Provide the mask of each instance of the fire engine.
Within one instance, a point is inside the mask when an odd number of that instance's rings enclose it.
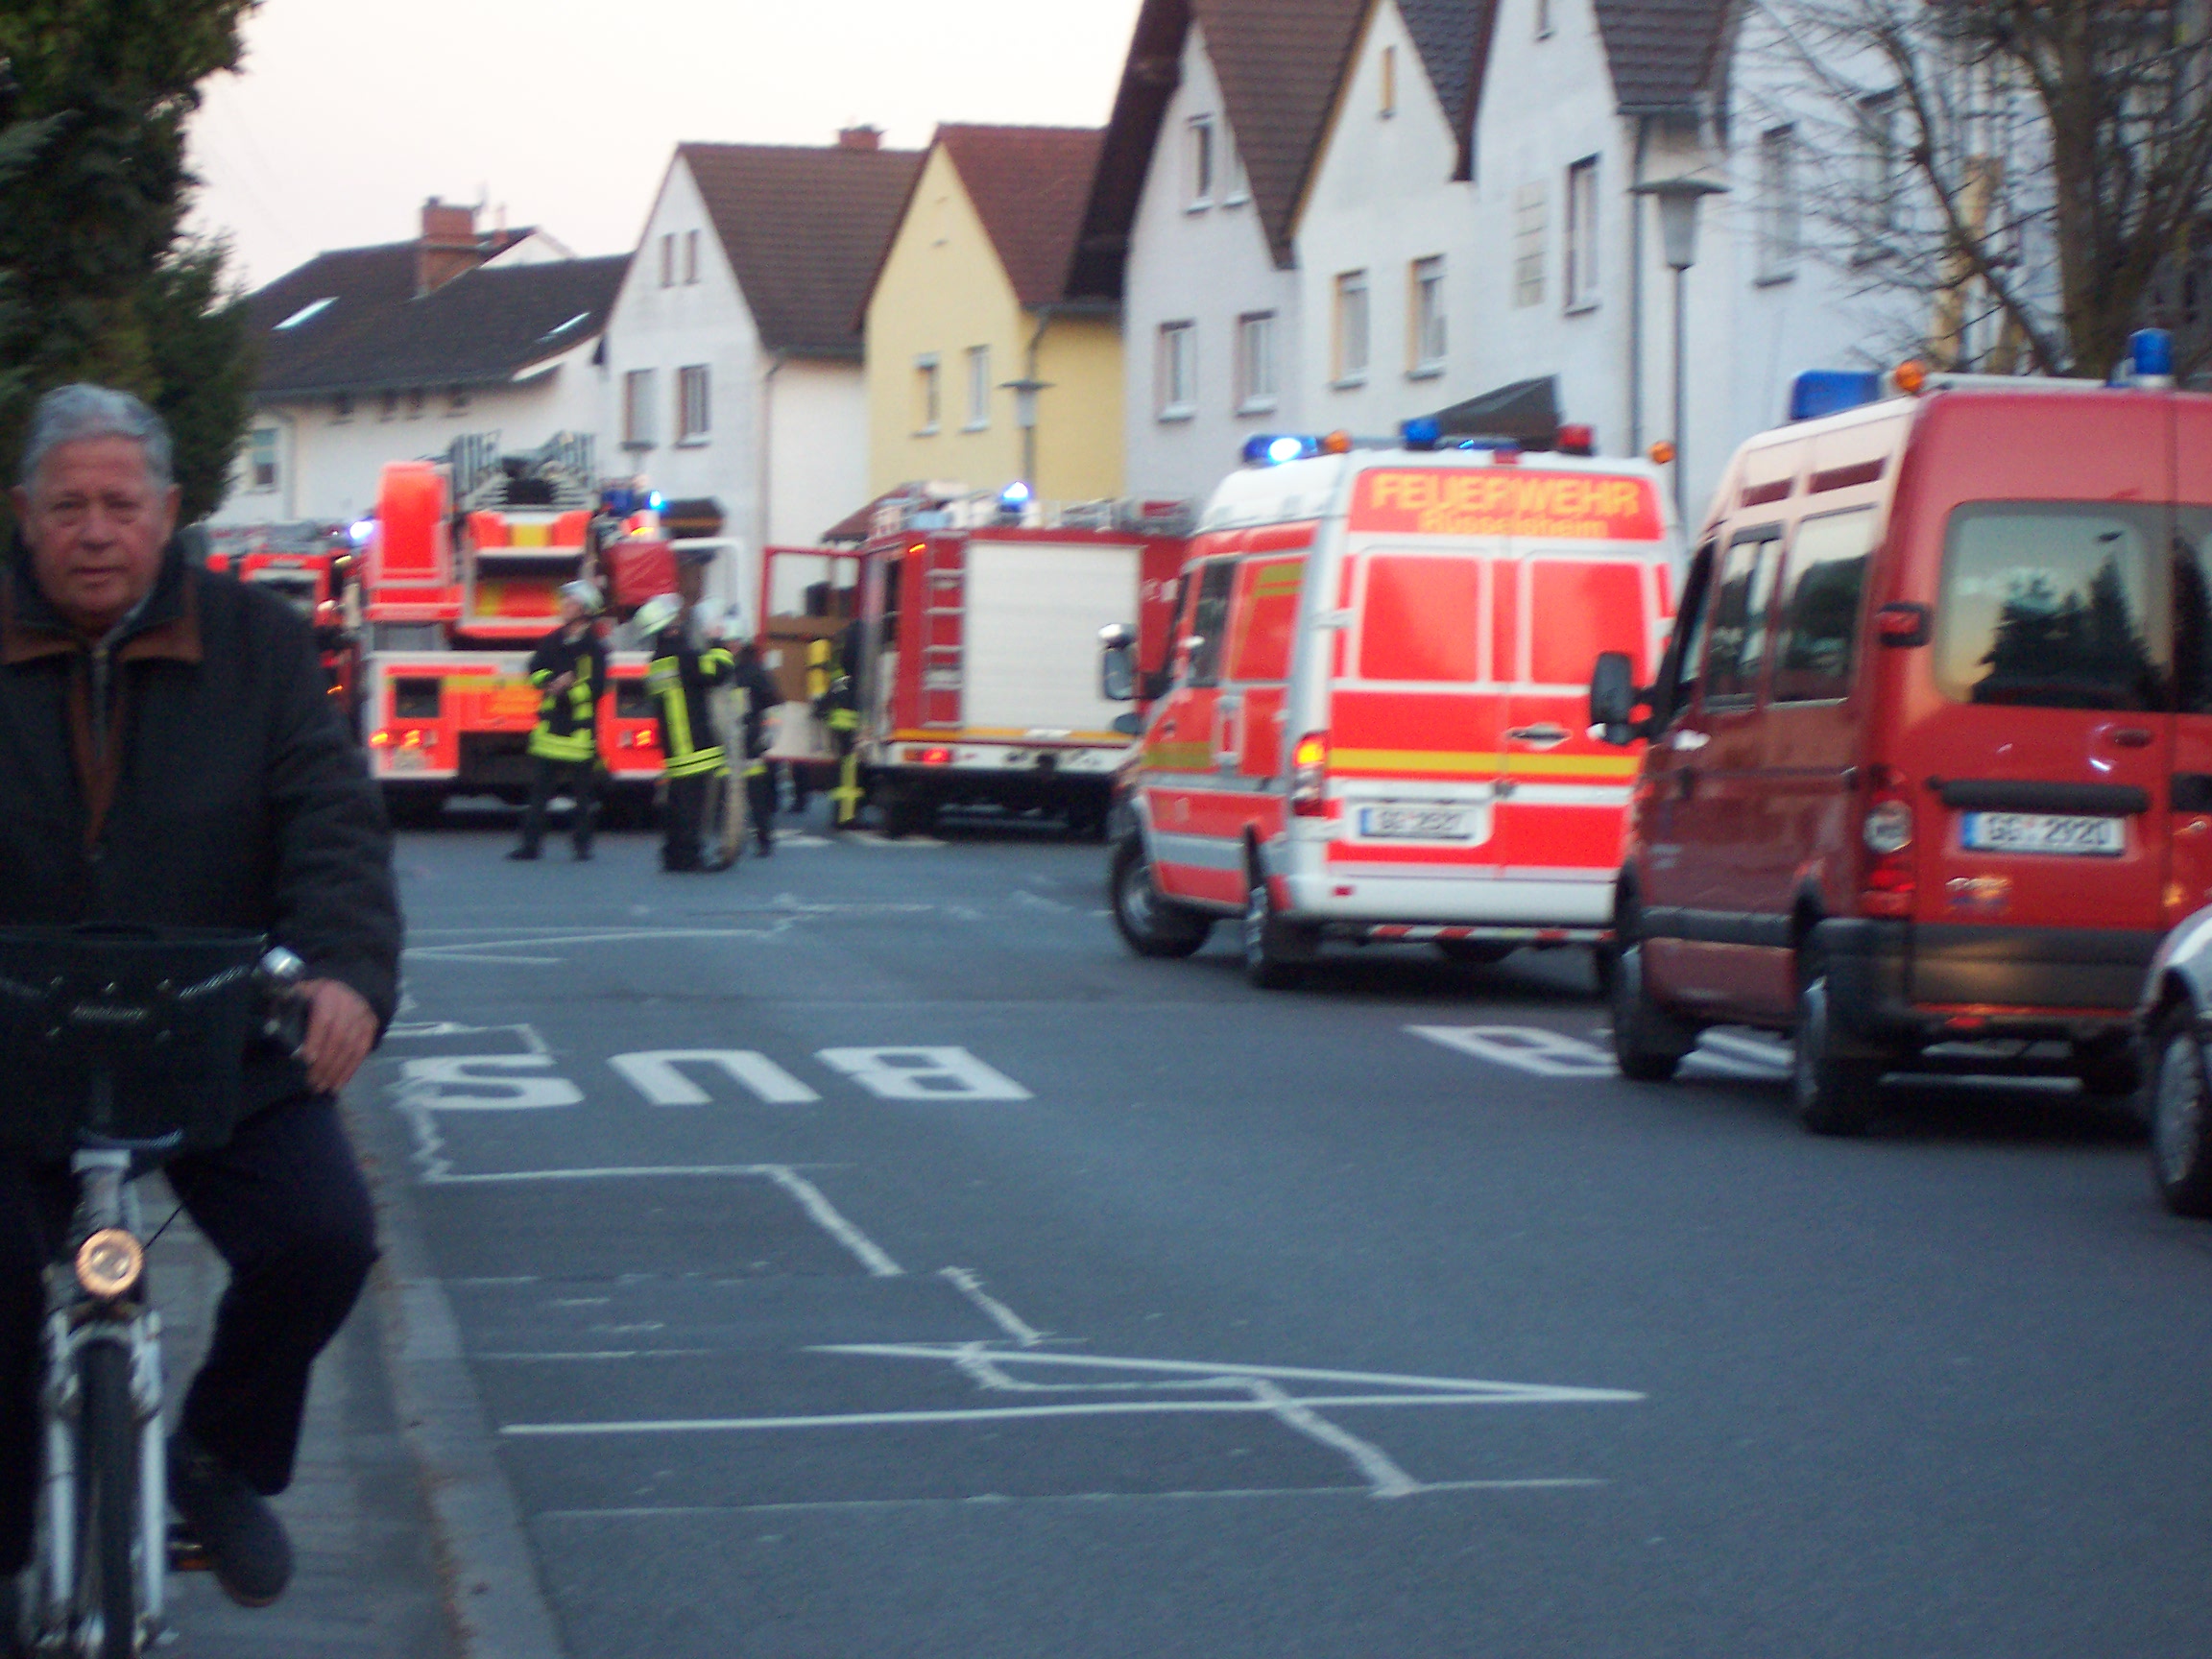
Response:
[[[351,541],[344,526],[303,522],[300,523],[216,527],[209,530],[206,568],[269,589],[284,599],[315,631],[330,696],[338,704],[349,731],[356,730],[360,654],[357,590],[351,580],[356,562]]]
[[[529,785],[528,737],[537,721],[540,694],[525,675],[529,652],[556,624],[561,585],[594,572],[589,536],[597,500],[589,485],[589,440],[565,439],[532,455],[466,459],[459,445],[452,461],[400,461],[385,465],[361,566],[362,610],[369,637],[362,676],[365,736],[372,770],[398,822],[433,819],[451,794],[489,794],[518,803]],[[612,656],[613,708],[600,721],[601,751],[609,778],[604,809],[611,815],[636,813],[648,802],[662,767],[641,653],[618,651]]]
[[[840,666],[853,680],[859,778],[889,836],[928,828],[944,805],[981,805],[1062,813],[1077,834],[1102,833],[1115,772],[1134,740],[1138,720],[1101,696],[1094,664],[1101,632],[1118,628],[1164,641],[1190,519],[1185,502],[1043,504],[1017,488],[1001,495],[925,491],[879,508],[872,537],[857,559],[857,623],[840,635]]]

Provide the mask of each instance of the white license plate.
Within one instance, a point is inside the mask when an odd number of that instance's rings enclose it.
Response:
[[[389,770],[396,771],[421,772],[427,769],[427,758],[422,750],[419,748],[395,748],[388,751]]]
[[[1962,845],[1966,850],[2069,855],[2118,856],[2126,851],[2125,820],[2117,818],[2032,813],[1979,811],[1963,815]]]
[[[1406,805],[1364,805],[1359,812],[1359,832],[1363,838],[1447,841],[1471,841],[1477,837],[1479,816],[1478,808]]]

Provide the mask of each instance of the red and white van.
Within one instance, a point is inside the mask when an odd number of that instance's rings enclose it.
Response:
[[[1205,508],[1182,575],[1170,661],[1146,676],[1133,673],[1125,639],[1110,642],[1107,679],[1158,699],[1118,794],[1110,890],[1115,920],[1132,950],[1159,956],[1195,951],[1217,917],[1241,915],[1247,974],[1260,985],[1286,984],[1323,942],[1433,942],[1455,957],[1493,960],[1521,945],[1596,944],[1606,938],[1634,759],[1589,736],[1584,695],[1591,664],[1605,650],[1654,663],[1672,608],[1679,537],[1656,470],[1641,463],[1500,448],[1355,448],[1338,436],[1329,445],[1276,440],[1304,457],[1231,474]]]
[[[1739,1023],[1794,1032],[1796,1113],[1815,1132],[1854,1132],[1867,1125],[1881,1074],[1898,1069],[2073,1070],[2093,1093],[2124,1094],[2134,1081],[2129,1018],[2162,932],[2212,898],[2212,400],[2152,375],[2129,389],[2081,382],[1954,380],[1780,429],[1744,444],[1722,479],[1686,580],[1680,623],[1653,685],[1619,661],[1602,665],[1591,710],[1623,740],[1648,739],[1620,887],[1614,1035],[1623,1071],[1648,1080],[1669,1076],[1705,1024]]]

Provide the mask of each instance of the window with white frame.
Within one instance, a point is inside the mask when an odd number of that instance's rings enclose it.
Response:
[[[1517,188],[1514,204],[1514,302],[1517,307],[1534,306],[1543,302],[1548,204],[1546,188],[1542,180],[1532,180]]]
[[[1231,136],[1224,132],[1221,139],[1219,161],[1224,173],[1222,202],[1225,207],[1240,206],[1250,203],[1251,197],[1248,176],[1240,151]]]
[[[916,359],[914,385],[914,411],[915,429],[918,435],[933,435],[940,430],[942,416],[941,360],[934,354],[925,354]]]
[[[673,232],[664,232],[660,239],[660,285],[664,288],[674,285],[675,276],[675,236]]]
[[[1860,202],[1856,204],[1864,244],[1862,252],[1870,256],[1880,252],[1879,238],[1899,228],[1902,187],[1901,114],[1895,90],[1888,90],[1863,98],[1858,106],[1861,156]]]
[[[623,384],[623,444],[627,449],[652,448],[655,441],[654,403],[655,372],[649,369],[627,372]]]
[[[1196,333],[1194,322],[1180,321],[1164,324],[1159,329],[1156,368],[1156,403],[1159,420],[1187,420],[1194,413],[1196,400]]]
[[[1212,206],[1214,197],[1216,165],[1214,119],[1211,114],[1191,117],[1187,128],[1188,159],[1187,163],[1188,205],[1193,210]]]
[[[1397,50],[1396,45],[1386,45],[1382,49],[1379,61],[1379,112],[1382,117],[1388,118],[1396,115],[1398,99]]]
[[[966,353],[967,384],[967,413],[965,430],[977,432],[990,426],[992,383],[991,355],[988,345],[969,348]]]
[[[1365,270],[1343,273],[1335,278],[1333,339],[1333,380],[1339,385],[1356,385],[1364,381],[1369,362],[1370,318],[1368,278]]]
[[[700,231],[694,228],[685,232],[684,258],[684,282],[687,285],[698,283],[699,278],[699,254]]]
[[[247,464],[247,488],[253,492],[274,492],[278,485],[278,431],[274,427],[257,427],[251,432],[249,443]]]
[[[1793,275],[1800,244],[1800,215],[1796,156],[1796,135],[1792,127],[1783,126],[1767,130],[1760,138],[1757,256],[1758,280],[1765,282],[1785,280]]]
[[[1409,370],[1416,373],[1434,373],[1444,369],[1448,346],[1445,294],[1445,260],[1440,256],[1431,256],[1411,262],[1408,317]]]
[[[680,368],[678,374],[678,442],[697,445],[706,442],[710,428],[709,366],[698,365]]]
[[[1276,314],[1271,311],[1245,314],[1238,319],[1236,360],[1237,411],[1247,415],[1274,410],[1278,401],[1276,355]]]
[[[1563,287],[1565,303],[1569,311],[1596,306],[1599,299],[1599,235],[1598,157],[1590,156],[1570,165],[1567,178]]]

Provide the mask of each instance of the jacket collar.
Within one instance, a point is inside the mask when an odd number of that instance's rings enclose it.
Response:
[[[153,589],[135,614],[125,622],[113,646],[117,661],[163,660],[197,664],[204,657],[197,609],[197,595],[180,539],[173,538],[165,548]],[[11,666],[46,658],[85,652],[90,643],[57,612],[36,580],[29,549],[17,534],[0,571],[0,665]]]

